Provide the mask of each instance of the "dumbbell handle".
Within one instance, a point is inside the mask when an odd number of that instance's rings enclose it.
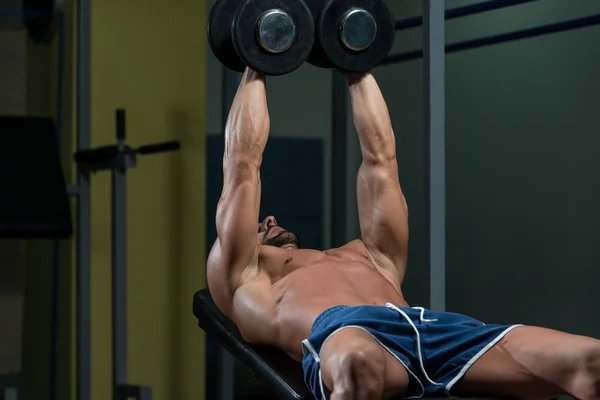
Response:
[[[140,146],[140,147],[135,150],[139,154],[145,155],[150,154],[171,151],[175,151],[180,149],[180,141],[169,141],[167,142],[159,143]]]

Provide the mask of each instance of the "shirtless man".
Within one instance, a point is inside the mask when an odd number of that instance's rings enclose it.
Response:
[[[300,248],[296,235],[280,227],[273,216],[258,223],[261,193],[260,166],[270,127],[267,105],[265,76],[248,69],[242,79],[230,112],[225,132],[224,185],[216,216],[218,237],[210,253],[208,263],[208,284],[215,302],[222,312],[235,322],[245,340],[251,343],[277,346],[303,365],[306,383],[317,399],[354,400],[388,399],[394,397],[494,395],[527,400],[548,399],[566,393],[583,400],[600,400],[600,340],[537,327],[487,325],[463,315],[411,308],[402,295],[401,286],[406,272],[408,240],[407,207],[398,179],[395,139],[386,104],[373,76],[368,73],[348,76],[353,118],[360,140],[363,159],[356,184],[361,237],[342,247],[323,251]]]

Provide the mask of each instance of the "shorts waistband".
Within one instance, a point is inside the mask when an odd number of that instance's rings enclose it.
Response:
[[[320,314],[318,315],[313,324],[311,330],[312,331],[314,332],[323,321],[324,320],[333,313],[337,312],[338,311],[350,307],[346,305],[338,305],[329,308],[324,311]]]

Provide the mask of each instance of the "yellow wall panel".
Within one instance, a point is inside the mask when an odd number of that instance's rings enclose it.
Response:
[[[180,139],[182,147],[179,152],[139,157],[137,167],[128,173],[128,294],[129,382],[152,385],[155,399],[201,399],[204,395],[204,340],[191,313],[191,302],[194,291],[205,285],[205,206],[204,201],[205,171],[205,38],[204,34],[205,6],[202,2],[184,0],[132,2],[105,0],[92,3],[92,146],[103,145],[115,142],[115,108],[127,109],[127,141],[131,146]],[[110,398],[111,361],[110,274],[111,251],[110,232],[110,174],[101,172],[92,179],[92,288],[93,400]]]

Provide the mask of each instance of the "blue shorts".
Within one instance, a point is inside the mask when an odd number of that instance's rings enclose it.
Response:
[[[409,376],[409,386],[404,398],[419,398],[425,395],[433,397],[449,397],[452,386],[464,375],[471,365],[511,330],[520,325],[488,325],[469,317],[460,314],[444,312],[434,312],[418,307],[398,307],[389,303],[385,306],[366,305],[350,307],[341,305],[326,310],[318,316],[313,325],[310,337],[302,341],[304,380],[316,399],[329,399],[330,392],[322,381],[319,363],[320,350],[328,339],[339,330],[350,327],[362,329],[367,332],[405,367]]]

